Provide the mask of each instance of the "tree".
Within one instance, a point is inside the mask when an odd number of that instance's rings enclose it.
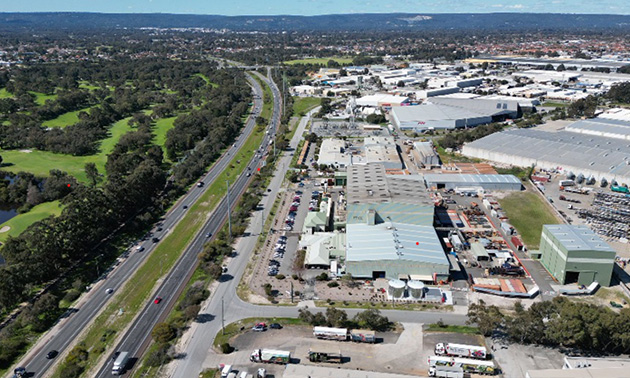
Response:
[[[618,71],[619,73],[630,74],[630,65],[625,65],[618,69]]]
[[[401,80],[397,82],[397,87],[405,87],[405,82]]]
[[[560,64],[556,69],[556,71],[560,72],[565,71],[566,71],[566,68],[564,64]]]
[[[473,303],[469,305],[467,324],[476,324],[479,329],[484,336],[490,336],[495,329],[502,323],[503,317],[498,307],[493,305],[488,307],[483,300],[480,300],[478,304]]]
[[[167,343],[172,340],[177,336],[176,331],[174,327],[167,323],[158,323],[153,329],[151,334],[153,339],[157,342],[163,344]]]
[[[0,166],[2,166],[3,159],[1,155],[0,156]]]
[[[386,316],[382,316],[378,309],[368,309],[359,313],[354,316],[353,321],[357,323],[360,328],[364,328],[377,331],[385,331],[389,330],[392,326],[392,324]]]
[[[346,312],[342,310],[333,307],[329,307],[326,311],[326,318],[327,326],[332,327],[344,327],[347,323],[348,317]]]
[[[607,98],[614,102],[622,103],[626,104],[630,103],[630,83],[626,82],[622,83],[618,83],[613,85],[606,95]]]
[[[86,163],[84,169],[87,177],[90,181],[92,185],[92,186],[96,186],[97,184],[101,179],[97,168],[95,163]]]

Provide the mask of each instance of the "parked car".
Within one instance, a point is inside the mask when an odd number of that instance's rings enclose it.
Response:
[[[112,294],[114,290],[113,288],[107,288],[106,291],[107,294]]]
[[[271,323],[269,326],[269,328],[274,329],[282,329],[283,327],[278,323]]]

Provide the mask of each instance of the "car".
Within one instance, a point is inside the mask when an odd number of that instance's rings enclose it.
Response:
[[[159,296],[154,299],[154,304],[158,304],[162,301],[162,297]]]
[[[135,249],[137,252],[141,252],[144,251],[145,248],[143,246],[139,245],[135,247]]]
[[[285,231],[292,231],[293,229],[293,227],[289,225],[286,225],[284,228]]]
[[[52,350],[48,352],[46,356],[47,359],[52,359],[54,358],[58,355],[58,351],[56,350]]]
[[[225,265],[223,265],[222,268],[222,273],[227,273],[228,269],[229,268]]]
[[[233,144],[232,148],[233,146],[235,149],[236,145],[237,144]]]
[[[201,181],[197,183],[197,187],[202,187],[206,184],[205,183]]]
[[[152,240],[153,243],[157,243],[159,242],[159,238],[155,237],[153,237]]]
[[[246,175],[246,177],[250,177],[251,175],[252,174],[248,172]]]
[[[159,232],[163,231],[163,228],[161,227],[157,227],[156,231]]]
[[[267,328],[265,323],[258,323],[251,329],[256,332],[261,332],[266,331]]]
[[[113,288],[107,288],[106,291],[107,294],[112,294],[114,290]]]
[[[267,192],[271,192],[272,191],[269,187],[267,190]]]
[[[304,187],[304,183],[302,182],[301,181],[298,185],[298,187]]]
[[[188,209],[188,205],[183,205],[183,209]]]
[[[209,231],[206,235],[206,238],[208,238],[212,237],[212,233],[210,232]]]
[[[271,323],[269,326],[270,329],[281,329],[284,327],[278,323]]]
[[[302,192],[303,191],[297,190],[295,191],[296,195],[301,195],[304,193]]]

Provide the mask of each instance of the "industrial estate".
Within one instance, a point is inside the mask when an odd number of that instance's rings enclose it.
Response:
[[[259,377],[528,377],[629,377],[630,255],[630,29],[556,30],[551,37],[514,30],[518,43],[492,32],[442,37],[415,29],[407,53],[381,44],[375,31],[358,38],[297,31],[288,46],[284,30],[250,31],[257,18],[238,28],[160,26],[101,29],[96,15],[94,27],[77,27],[75,36],[52,41],[65,26],[27,27],[0,42],[0,373],[9,377]]]

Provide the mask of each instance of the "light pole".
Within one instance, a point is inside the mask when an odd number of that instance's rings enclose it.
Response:
[[[221,313],[222,331],[222,335],[225,335],[224,316],[224,297],[222,297],[221,300]]]

